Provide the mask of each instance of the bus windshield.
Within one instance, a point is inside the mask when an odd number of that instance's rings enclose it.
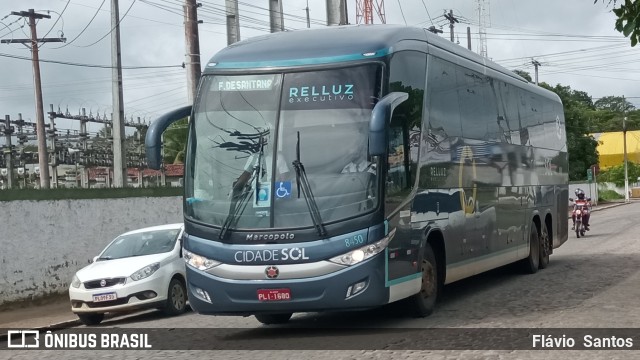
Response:
[[[324,224],[372,212],[378,203],[378,180],[380,167],[368,157],[368,129],[372,110],[381,93],[381,65],[373,64],[330,70],[276,74],[236,75],[207,75],[203,80],[195,108],[189,143],[186,179],[186,216],[201,223],[229,229],[296,228],[315,226],[309,202],[314,203]],[[306,177],[310,198],[304,196],[304,182],[301,175]],[[303,165],[296,168],[296,161]]]

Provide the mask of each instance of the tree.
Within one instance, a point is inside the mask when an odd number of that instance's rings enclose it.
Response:
[[[607,182],[611,182],[620,187],[624,186],[625,182],[624,174],[624,164],[621,164],[601,171],[598,176],[599,181]],[[637,179],[640,175],[640,165],[634,163],[630,161],[627,163],[628,169],[628,179]]]
[[[520,76],[524,78],[528,81],[531,82],[532,80],[531,75],[527,72],[523,70],[515,69],[517,70],[513,70],[513,72]]]
[[[597,142],[593,136],[589,135],[589,128],[585,125],[588,120],[587,114],[594,110],[592,100],[585,92],[573,90],[568,86],[557,85],[552,87],[545,83],[541,83],[541,86],[556,93],[562,100],[564,107],[568,154],[569,160],[569,180],[586,180],[586,170],[598,162]]]
[[[165,164],[180,164],[184,163],[188,133],[188,121],[186,117],[173,123],[166,129],[163,135],[164,139],[163,138],[164,160]]]
[[[608,6],[613,3],[614,9],[612,10],[617,17],[615,24],[615,29],[626,37],[630,37],[631,46],[634,47],[640,40],[640,2],[633,0],[625,0],[623,5],[621,3],[619,8],[614,8],[618,4],[618,0],[608,0]],[[594,0],[594,4],[598,2],[600,0]]]
[[[607,110],[611,111],[620,112],[635,110],[635,106],[633,105],[624,98],[619,96],[605,96],[596,101],[594,105],[595,105],[596,109]]]

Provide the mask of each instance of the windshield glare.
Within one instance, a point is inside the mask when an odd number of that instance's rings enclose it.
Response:
[[[313,194],[324,223],[352,217],[372,211],[377,204],[377,166],[368,159],[368,128],[372,109],[380,93],[380,65],[368,65],[355,67],[322,71],[266,75],[206,76],[203,82],[201,94],[196,102],[190,140],[186,178],[186,216],[217,227],[227,223],[230,229],[257,229],[303,227],[314,226],[304,195],[299,192],[297,175],[293,164],[298,158],[303,165]]]
[[[180,230],[178,229],[173,229],[169,230],[162,230],[145,232],[119,236],[106,248],[100,256],[98,260],[108,260],[139,256],[150,255],[168,252],[174,249]]]

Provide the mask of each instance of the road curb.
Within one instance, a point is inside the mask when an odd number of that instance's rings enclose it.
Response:
[[[615,207],[619,206],[626,205],[630,204],[632,202],[627,203],[623,202],[621,203],[615,203],[604,205],[603,205],[600,207],[592,208],[591,212],[594,212],[604,210]],[[571,219],[571,213],[570,214],[569,212],[568,219]]]

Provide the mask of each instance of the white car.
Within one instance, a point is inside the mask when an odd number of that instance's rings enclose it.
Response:
[[[104,319],[104,314],[146,308],[159,308],[169,315],[178,315],[186,310],[187,292],[185,286],[185,263],[181,255],[181,238],[183,231],[182,223],[150,227],[127,232],[114,239],[99,255],[94,258],[92,263],[78,271],[73,277],[69,291],[71,309],[85,325],[97,325]]]

